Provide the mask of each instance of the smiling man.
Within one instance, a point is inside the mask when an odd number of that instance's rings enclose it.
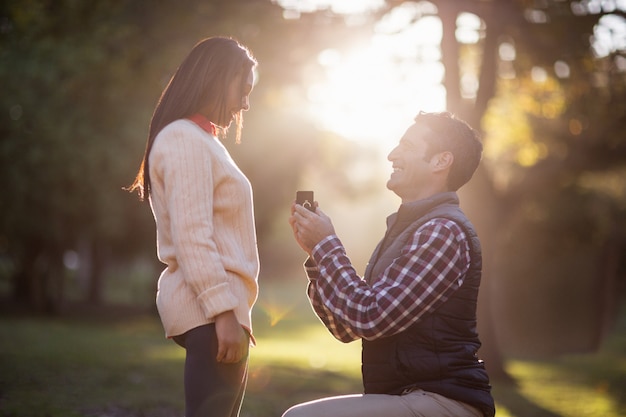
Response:
[[[374,251],[362,279],[351,264],[330,220],[318,206],[315,213],[294,204],[290,221],[296,241],[309,256],[304,266],[309,279],[308,294],[314,311],[332,334],[344,343],[362,339],[362,374],[365,393],[323,399],[297,405],[286,411],[283,417],[412,417],[421,416],[490,417],[496,414],[488,376],[477,354],[480,344],[476,328],[476,308],[481,275],[481,249],[475,229],[460,209],[456,191],[470,180],[480,161],[483,148],[477,133],[463,121],[448,113],[420,113],[388,157],[394,169],[386,186],[401,198],[402,203],[397,212],[387,218],[387,232]]]

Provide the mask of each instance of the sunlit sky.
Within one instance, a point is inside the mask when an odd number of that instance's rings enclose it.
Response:
[[[398,136],[408,125],[418,110],[442,110],[445,106],[445,92],[440,83],[443,76],[443,67],[439,61],[440,55],[438,44],[441,38],[441,26],[435,18],[423,19],[411,29],[392,35],[381,33],[375,34],[368,45],[343,54],[336,50],[326,50],[319,55],[319,61],[327,70],[328,78],[326,82],[310,86],[308,94],[314,116],[321,121],[322,126],[351,139],[366,140],[397,140]]]
[[[376,144],[386,152],[393,147],[419,111],[440,111],[446,108],[445,90],[442,84],[444,73],[441,57],[440,45],[442,33],[441,21],[436,17],[436,7],[427,2],[408,2],[396,7],[377,24],[371,38],[351,50],[328,49],[320,53],[316,61],[326,69],[326,79],[309,85],[307,92],[310,116],[322,127],[352,140]],[[283,7],[285,19],[296,19],[303,13],[324,9],[340,14],[354,16],[376,10],[384,5],[384,0],[272,0]],[[626,25],[623,19],[616,16],[604,16],[594,33],[594,49],[597,56],[605,56],[612,51],[626,48]],[[464,44],[478,42],[480,21],[476,15],[462,14],[457,20],[457,39]],[[587,9],[578,11],[582,14],[600,12],[605,5],[601,0],[592,0],[584,4]],[[477,88],[477,79],[462,79],[462,87]],[[613,7],[626,10],[626,0],[618,0]],[[546,72],[541,67],[532,73]]]
[[[294,13],[303,13],[312,12],[317,10],[330,9],[332,12],[340,14],[356,14],[370,11],[378,9],[384,5],[384,0],[271,0],[282,6],[287,12],[285,17],[295,17]]]
[[[309,112],[320,127],[337,133],[349,139],[378,144],[385,152],[393,147],[419,111],[440,111],[445,109],[445,91],[441,83],[444,73],[439,45],[441,41],[442,31],[440,20],[433,16],[426,16],[413,23],[412,18],[437,11],[429,3],[408,3],[397,7],[376,25],[374,35],[352,50],[328,49],[320,53],[316,61],[326,69],[327,79],[308,86],[307,97],[310,104]],[[299,13],[327,7],[337,13],[363,13],[381,6],[383,0],[348,0],[339,2],[331,0],[279,0],[278,3],[286,9],[285,18],[297,18]],[[477,36],[469,30],[464,35],[471,37]]]

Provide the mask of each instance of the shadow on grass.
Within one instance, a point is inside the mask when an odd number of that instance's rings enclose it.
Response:
[[[626,415],[626,334],[626,320],[623,320],[606,340],[602,348],[592,354],[573,354],[537,359],[509,359],[507,367],[518,384],[494,383],[494,396],[500,407],[514,417],[550,417],[573,416],[614,417]]]
[[[527,417],[562,417],[562,416],[542,407],[535,402],[526,397],[514,384],[503,387],[494,387],[493,394],[499,407],[505,407],[511,416]],[[496,416],[498,413],[496,409],[496,411]]]
[[[343,375],[336,372],[320,370],[303,369],[298,367],[292,367],[271,365],[251,368],[250,373],[250,378],[246,395],[242,409],[241,417],[280,417],[284,411],[296,404],[325,397],[362,392],[362,387],[360,379]]]

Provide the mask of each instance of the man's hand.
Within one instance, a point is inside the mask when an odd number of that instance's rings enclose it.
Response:
[[[293,231],[294,237],[301,248],[310,255],[314,247],[322,240],[328,236],[335,234],[335,231],[331,219],[324,213],[319,208],[315,202],[315,213],[293,202],[292,206],[291,215],[289,221]]]
[[[249,337],[238,321],[233,311],[227,311],[216,316],[215,325],[216,333],[218,341],[218,350],[216,358],[217,362],[230,363],[237,363],[247,355],[249,347]]]

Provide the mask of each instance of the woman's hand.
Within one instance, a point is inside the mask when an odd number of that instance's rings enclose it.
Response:
[[[228,363],[235,363],[240,361],[248,354],[249,344],[249,336],[241,326],[232,310],[217,315],[215,321],[215,326],[218,343],[218,350],[216,358],[217,362]]]

